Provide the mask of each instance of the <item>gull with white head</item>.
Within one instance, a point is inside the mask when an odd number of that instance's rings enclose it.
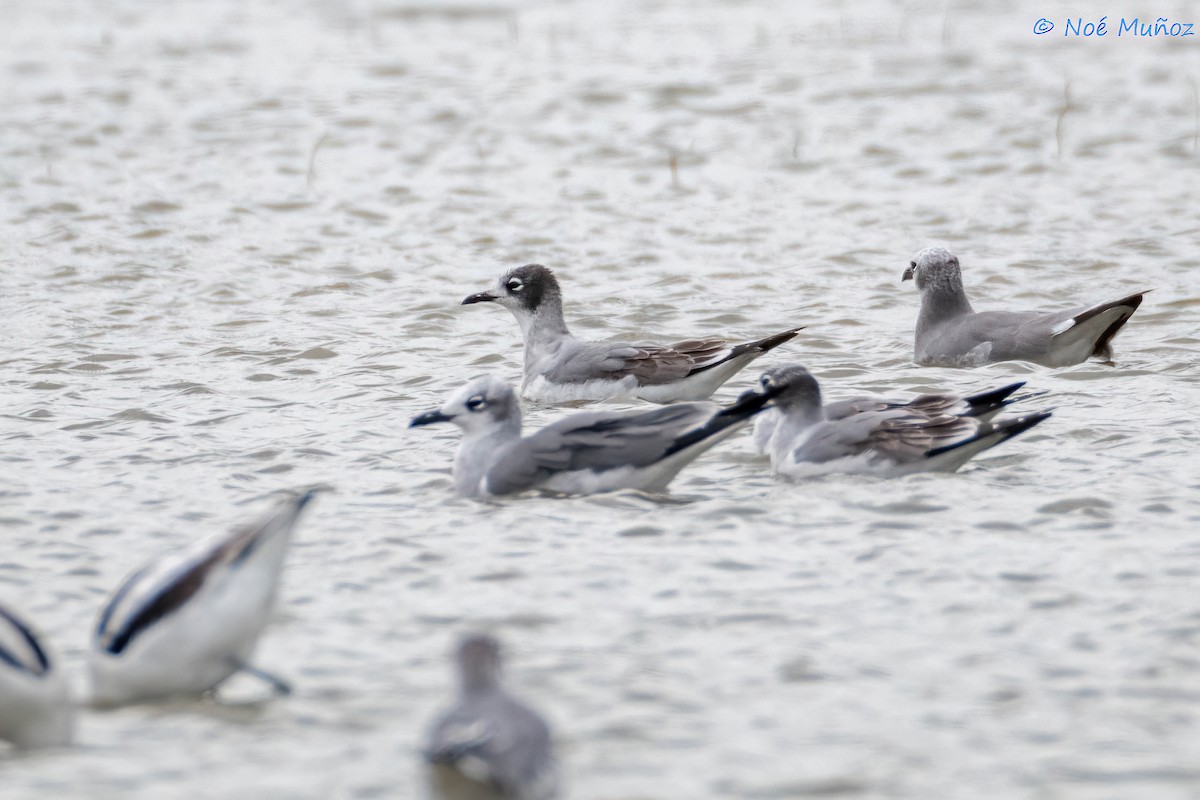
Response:
[[[583,412],[571,414],[523,438],[521,405],[511,386],[488,374],[475,378],[453,393],[440,408],[420,414],[410,422],[410,428],[448,421],[463,430],[463,438],[454,462],[454,478],[458,493],[471,497],[507,495],[535,489],[568,494],[586,494],[624,489],[663,492],[678,472],[704,452],[742,428],[762,409],[772,393],[748,391],[726,408],[710,402],[679,403],[641,412]]]
[[[921,307],[916,327],[914,360],[921,365],[968,367],[1009,360],[1027,361],[1051,367],[1062,367],[1081,363],[1094,356],[1112,360],[1111,341],[1143,301],[1143,291],[1113,301],[1059,311],[997,311],[975,312],[964,290],[958,258],[944,247],[930,247],[919,252],[902,275],[902,281],[914,280],[921,297]]]

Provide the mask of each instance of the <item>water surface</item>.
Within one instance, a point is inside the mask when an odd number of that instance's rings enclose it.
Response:
[[[143,560],[256,515],[286,488],[333,483],[300,530],[277,613],[256,660],[295,681],[296,696],[269,704],[251,680],[230,683],[224,706],[200,703],[86,715],[74,751],[0,759],[5,797],[415,797],[421,733],[452,685],[446,656],[460,631],[492,628],[510,647],[510,681],[555,723],[572,798],[1200,798],[1200,472],[1197,468],[1198,129],[1196,41],[1070,40],[1031,34],[1038,17],[1065,18],[1066,8],[1032,3],[849,3],[816,12],[791,1],[413,4],[400,2],[20,3],[0,2],[0,274],[0,597],[31,615],[79,677],[92,619],[108,591]],[[836,476],[793,486],[769,478],[744,436],[713,451],[679,477],[670,502],[629,494],[569,500],[526,498],[489,505],[454,498],[449,473],[456,432],[404,425],[479,371],[519,377],[518,328],[502,308],[456,305],[509,266],[533,260],[558,270],[575,333],[596,338],[756,337],[802,323],[808,330],[764,362],[804,361],[833,396],[1030,383],[1056,416],[957,474],[884,481]],[[898,280],[913,251],[935,240],[958,251],[977,308],[1059,306],[1154,288],[1116,344],[1118,362],[1057,370],[1008,363],[966,372],[911,365],[916,293]],[[562,409],[529,408],[531,426],[557,418]],[[749,373],[718,395],[729,400],[754,378]],[[1151,11],[1186,19],[1186,3]]]

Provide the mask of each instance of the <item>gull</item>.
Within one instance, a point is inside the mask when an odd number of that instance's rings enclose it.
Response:
[[[832,419],[822,405],[821,389],[815,378],[803,366],[793,365],[768,370],[760,380],[764,388],[776,392],[772,403],[781,414],[766,446],[774,472],[790,477],[808,477],[835,472],[872,474],[889,477],[924,471],[955,471],[974,456],[1015,436],[1049,418],[1050,412],[1044,411],[1010,419],[991,421],[970,414],[941,411],[930,412],[899,406],[863,411]]]
[[[100,613],[88,656],[93,705],[103,707],[180,696],[197,696],[209,691],[238,671],[263,679],[278,693],[287,694],[291,689],[281,680],[248,664],[274,603],[280,576],[296,521],[316,492],[309,491],[288,500],[256,524],[239,528],[214,542],[209,542],[147,565],[126,579],[109,599]]]
[[[449,795],[448,787],[462,781],[484,787],[501,796],[531,800],[551,800],[558,797],[558,780],[549,727],[539,714],[506,691],[500,683],[501,662],[500,645],[494,637],[476,634],[465,637],[458,646],[457,656],[460,690],[457,704],[439,717],[431,728],[425,750],[426,761],[434,766],[433,779]]]
[[[576,339],[569,331],[563,318],[561,288],[551,269],[541,265],[531,264],[511,269],[500,277],[495,288],[465,297],[463,305],[494,301],[509,309],[520,325],[524,340],[524,375],[521,394],[527,399],[545,403],[606,399],[630,395],[659,404],[708,398],[732,376],[760,356],[795,337],[802,328],[794,328],[757,340],[735,344],[721,338],[710,337],[681,341],[667,346],[587,342]]]
[[[1042,395],[1044,392],[1032,392],[1013,397],[1014,393],[1025,385],[1024,380],[1001,387],[969,395],[935,393],[923,394],[908,400],[872,397],[862,397],[825,403],[823,409],[825,420],[840,420],[862,412],[875,412],[900,409],[917,414],[932,416],[947,414],[973,417],[982,422],[988,422],[1010,404]],[[754,419],[753,437],[755,448],[759,453],[766,454],[775,429],[784,414],[778,406],[769,406]],[[765,374],[762,380],[770,384],[771,378]]]
[[[0,604],[0,738],[24,749],[65,746],[71,742],[75,712],[67,682],[55,661],[28,624],[10,610]]]
[[[922,365],[967,367],[1009,360],[1027,361],[1050,367],[1068,366],[1081,363],[1094,356],[1112,360],[1111,341],[1142,302],[1144,291],[1110,302],[1058,311],[992,311],[975,313],[963,288],[959,261],[952,253],[942,247],[931,247],[919,252],[902,275],[902,282],[914,279],[922,300],[915,335],[915,362]]]
[[[457,492],[468,497],[500,496],[535,489],[568,494],[587,494],[628,488],[661,493],[684,466],[749,422],[773,395],[748,391],[726,408],[710,402],[679,403],[641,412],[581,412],[568,415],[526,437],[521,436],[522,413],[519,401],[511,386],[490,375],[482,375],[455,391],[441,407],[413,417],[410,428],[449,421],[463,430],[463,439],[456,457],[453,470]]]

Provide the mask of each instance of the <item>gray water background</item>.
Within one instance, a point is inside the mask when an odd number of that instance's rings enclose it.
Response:
[[[1200,18],[1190,2],[1106,8],[1049,3],[545,2],[24,2],[4,1],[0,20],[0,597],[33,617],[81,689],[88,630],[107,592],[146,559],[260,514],[280,491],[321,481],[336,486],[303,522],[257,662],[295,681],[296,696],[266,704],[253,681],[232,681],[223,705],[199,703],[84,715],[73,751],[0,757],[0,796],[8,798],[352,798],[417,796],[421,732],[453,687],[446,656],[460,631],[494,629],[509,646],[511,683],[555,723],[571,798],[1200,798],[1200,471],[1197,467],[1200,66],[1196,39],[1115,39],[1118,16]],[[482,370],[518,379],[518,328],[501,308],[456,305],[507,267],[535,260],[559,270],[574,331],[590,338],[753,337],[804,324],[803,336],[761,363],[805,362],[833,396],[1030,383],[1055,417],[959,473],[888,481],[835,477],[790,486],[772,478],[742,437],[713,451],[680,476],[669,502],[632,494],[480,504],[451,495],[454,430],[405,430],[406,421]],[[1054,371],[1016,363],[958,372],[910,364],[916,293],[898,280],[913,251],[936,240],[958,251],[976,307],[1056,307],[1154,289],[1117,342],[1117,362]],[[1033,35],[1037,18],[1063,19],[1111,13],[1105,40]],[[531,426],[557,418],[563,409],[529,408]],[[717,395],[728,400],[755,377],[751,370]]]

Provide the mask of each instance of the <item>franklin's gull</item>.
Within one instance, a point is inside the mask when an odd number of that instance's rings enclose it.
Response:
[[[497,302],[510,310],[519,324],[524,338],[524,375],[521,394],[528,399],[546,403],[601,399],[630,395],[656,403],[706,399],[737,372],[768,351],[792,339],[801,328],[794,328],[754,341],[735,344],[721,338],[690,339],[665,346],[584,342],[573,337],[563,318],[561,288],[552,271],[543,265],[531,264],[511,269],[500,277],[495,288],[468,296],[461,303]]]
[[[963,288],[958,258],[942,247],[931,247],[920,251],[903,274],[901,282],[914,279],[922,300],[915,335],[915,362],[922,365],[971,367],[1000,361],[1021,360],[1052,367],[1068,366],[1081,363],[1094,356],[1112,360],[1111,341],[1142,302],[1144,291],[1110,302],[1058,311],[992,311],[975,313]]]
[[[930,413],[901,406],[853,413],[838,419],[829,419],[822,405],[821,390],[815,378],[802,366],[793,365],[769,370],[762,376],[761,385],[778,393],[772,402],[782,413],[766,446],[774,472],[791,477],[806,477],[835,472],[894,476],[924,471],[955,471],[975,455],[1017,435],[1050,417],[1047,410],[1007,420],[986,421],[975,415],[944,412]]]
[[[572,494],[584,494],[625,489],[662,492],[681,469],[706,450],[747,424],[773,394],[748,391],[727,408],[708,402],[678,403],[643,412],[583,412],[571,414],[526,437],[521,436],[522,414],[519,398],[508,384],[485,374],[459,388],[440,409],[425,412],[411,420],[410,427],[452,421],[464,434],[453,466],[457,492],[468,497],[504,495],[535,489]]]
[[[1027,393],[1013,397],[1014,393],[1025,384],[1021,381],[995,389],[988,390],[971,395],[945,394],[923,394],[908,400],[872,397],[862,397],[825,403],[822,409],[826,420],[840,420],[858,413],[902,409],[909,412],[931,416],[947,414],[974,417],[983,422],[989,421],[1009,405],[1044,393]],[[779,407],[769,406],[755,418],[753,436],[755,447],[759,453],[766,454],[776,426],[784,414]],[[769,383],[771,378],[765,374],[762,379]]]
[[[500,681],[501,659],[499,642],[491,636],[473,635],[463,638],[457,652],[460,692],[457,704],[439,717],[430,729],[424,757],[432,765],[434,785],[443,789],[443,795],[452,794],[444,788],[461,780],[484,787],[502,796],[530,800],[551,800],[558,797],[558,780],[549,727],[539,714],[506,691]]]
[[[296,521],[315,493],[310,491],[284,502],[261,521],[183,553],[154,562],[133,574],[117,589],[101,611],[89,653],[93,704],[107,706],[179,696],[204,694],[238,671],[258,676],[284,695],[290,690],[286,683],[248,664],[274,603],[280,576]]]
[[[69,744],[72,736],[75,711],[67,683],[57,665],[31,628],[13,612],[0,605],[0,738],[22,748],[56,747]]]

